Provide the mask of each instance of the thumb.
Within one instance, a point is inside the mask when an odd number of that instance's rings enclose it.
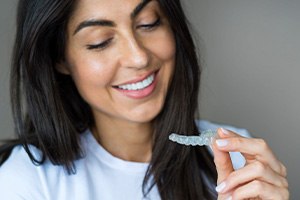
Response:
[[[214,141],[212,145],[212,149],[214,153],[214,163],[215,163],[218,176],[217,183],[218,184],[225,180],[228,176],[230,173],[234,171],[232,163],[230,157],[229,152],[220,151],[215,141]],[[224,137],[224,133],[223,133],[221,128],[220,127],[217,131],[219,137],[222,138]]]

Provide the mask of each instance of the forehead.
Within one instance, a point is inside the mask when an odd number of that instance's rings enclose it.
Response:
[[[142,4],[145,4],[144,9],[154,7],[159,3],[155,0],[79,0],[74,11],[72,16],[70,20],[71,23],[89,19],[100,19],[98,18],[105,19],[114,20],[128,18],[134,10]]]

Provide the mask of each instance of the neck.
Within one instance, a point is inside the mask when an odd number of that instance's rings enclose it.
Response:
[[[101,119],[95,119],[95,125],[92,130],[94,136],[98,142],[102,146],[109,152],[116,157],[125,160],[136,162],[150,162],[151,156],[152,155],[153,133],[152,123],[135,123],[122,120],[113,120],[105,117],[101,117]]]

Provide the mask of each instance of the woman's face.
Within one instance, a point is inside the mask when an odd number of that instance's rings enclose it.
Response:
[[[127,122],[142,123],[149,122],[158,115],[164,104],[168,88],[172,77],[175,61],[175,43],[172,31],[165,16],[162,11],[158,2],[154,0],[150,1],[132,0],[123,1],[117,0],[79,0],[76,8],[68,24],[66,54],[66,61],[58,68],[62,73],[66,73],[71,75],[79,92],[83,98],[90,106],[96,119],[122,120]]]

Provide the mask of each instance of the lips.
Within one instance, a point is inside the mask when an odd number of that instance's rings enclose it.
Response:
[[[112,86],[115,88],[123,89],[132,90],[142,89],[150,85],[154,80],[155,74],[160,70],[156,70],[148,73],[138,78],[136,78],[118,85]]]
[[[128,84],[116,86],[119,88],[125,90],[141,90],[147,87],[153,83],[154,79],[154,73],[152,74],[145,79],[139,82]]]
[[[154,91],[158,82],[157,77],[158,69],[157,71],[149,73],[145,76],[143,76],[143,79],[141,78],[126,82],[126,83],[116,86],[112,87],[115,89],[123,95],[130,98],[135,99],[141,99],[146,97],[152,94]]]

